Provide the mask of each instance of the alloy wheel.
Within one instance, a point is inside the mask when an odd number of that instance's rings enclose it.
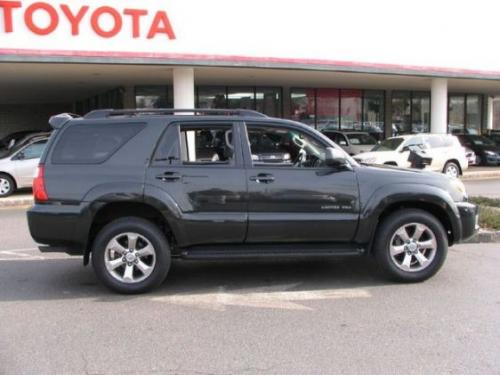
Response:
[[[129,284],[141,282],[151,275],[154,269],[156,261],[156,252],[150,241],[143,236],[137,233],[127,232],[129,233],[122,233],[112,238],[107,245],[104,252],[104,257],[106,269],[112,277],[121,282]]]
[[[428,267],[432,262],[436,254],[437,248],[436,236],[430,228],[424,224],[420,223],[409,223],[398,228],[393,235],[390,242],[390,252],[391,258],[395,265],[400,269],[407,272],[414,272],[421,271]]]
[[[448,176],[458,178],[459,176],[459,171],[456,165],[452,164],[451,164],[446,167],[445,174]]]
[[[5,195],[9,193],[11,189],[11,185],[10,181],[4,178],[0,178],[0,194],[1,196]]]

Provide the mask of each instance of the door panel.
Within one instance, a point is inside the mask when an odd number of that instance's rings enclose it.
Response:
[[[246,123],[248,132],[241,132],[249,138],[244,144],[251,144],[247,151],[249,163],[248,173],[249,219],[247,242],[339,242],[350,241],[354,236],[357,226],[359,212],[358,189],[356,175],[351,169],[337,169],[321,166],[321,159],[327,146],[322,139],[315,138],[314,134],[304,133],[303,128],[253,123]],[[275,144],[268,144],[264,147],[254,139],[271,139]],[[272,162],[260,158],[260,153],[277,156]],[[290,154],[290,158],[279,159],[280,155]]]
[[[32,183],[36,173],[37,167],[39,163],[39,159],[37,157],[36,159],[20,160],[16,160],[12,162],[15,163],[16,179],[19,188],[32,186]]]
[[[180,247],[198,244],[231,243],[243,242],[246,234],[247,224],[247,187],[245,171],[242,166],[241,156],[239,146],[231,151],[225,150],[225,155],[231,153],[231,157],[225,161],[223,155],[216,161],[212,161],[218,151],[210,146],[218,143],[221,139],[214,140],[210,134],[223,130],[232,130],[232,123],[216,124],[182,124],[170,125],[161,142],[172,143],[176,141],[182,147],[164,146],[171,155],[158,155],[161,145],[146,175],[146,183],[164,191],[174,200],[181,213],[179,228],[182,232],[177,240]],[[188,130],[184,131],[184,126],[189,126]],[[205,129],[211,129],[211,133]]]

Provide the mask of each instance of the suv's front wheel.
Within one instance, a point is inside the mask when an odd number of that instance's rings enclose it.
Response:
[[[129,294],[146,292],[161,284],[166,277],[170,266],[170,251],[167,240],[162,232],[156,225],[142,218],[126,217],[111,222],[100,231],[95,239],[92,251],[92,263],[97,276],[105,285],[116,292]]]
[[[383,220],[378,231],[374,249],[377,262],[387,275],[396,280],[407,282],[416,282],[425,280],[434,275],[441,267],[447,255],[448,244],[446,233],[441,223],[432,215],[424,211],[416,209],[404,209],[393,213]]]

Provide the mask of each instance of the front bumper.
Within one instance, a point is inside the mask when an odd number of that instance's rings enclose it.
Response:
[[[479,208],[478,206],[468,202],[460,202],[456,204],[459,211],[461,226],[461,235],[457,242],[461,242],[466,240],[473,236],[479,229]]]

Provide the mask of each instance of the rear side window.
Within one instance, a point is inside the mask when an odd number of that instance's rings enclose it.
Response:
[[[80,125],[80,124],[72,126],[65,130],[61,137],[55,146],[52,156],[52,164],[96,164],[104,162],[106,160],[128,141],[144,128],[145,123],[101,123],[103,124]]]

